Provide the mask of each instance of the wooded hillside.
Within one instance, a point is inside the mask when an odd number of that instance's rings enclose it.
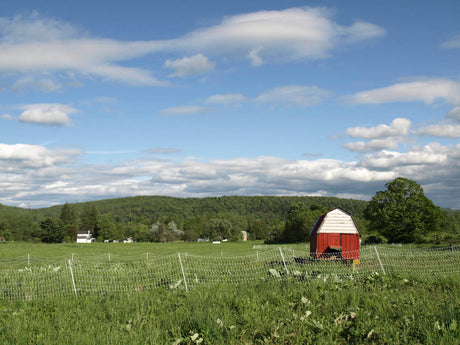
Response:
[[[163,241],[179,239],[194,240],[199,237],[239,239],[242,231],[246,231],[251,239],[263,239],[271,241],[282,241],[286,225],[290,226],[301,219],[307,229],[313,225],[318,213],[338,207],[351,214],[365,240],[375,235],[367,232],[368,224],[363,215],[368,202],[359,200],[309,196],[301,197],[273,196],[229,196],[206,198],[177,198],[162,196],[139,196],[61,205],[39,209],[24,209],[0,205],[0,236],[8,240],[41,240],[46,237],[49,242],[72,241],[78,230],[89,230],[100,240],[109,240],[133,237],[139,241]],[[457,239],[460,232],[460,213],[455,211],[444,211],[445,222],[443,231],[453,235],[439,237],[439,241]],[[291,209],[300,214],[296,219],[292,219]],[[49,232],[58,232],[58,236],[49,236]]]

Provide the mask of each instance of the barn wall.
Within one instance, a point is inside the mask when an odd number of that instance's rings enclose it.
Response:
[[[355,234],[343,234],[321,233],[315,236],[312,236],[311,248],[311,252],[316,254],[318,258],[322,255],[328,253],[328,247],[335,247],[342,248],[342,257],[346,259],[359,259],[360,254],[359,235]]]
[[[360,244],[359,242],[360,238],[358,235],[346,234],[342,234],[342,257],[346,259],[359,259],[360,255]]]
[[[323,234],[321,233],[317,235],[317,250],[316,252],[318,257],[325,253],[327,253],[327,250],[329,246],[334,247],[341,247],[340,242],[340,234],[336,234],[326,233]]]

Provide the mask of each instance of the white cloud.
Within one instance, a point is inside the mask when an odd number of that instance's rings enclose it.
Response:
[[[444,101],[450,104],[456,105],[460,104],[460,83],[445,79],[426,78],[427,79],[395,84],[390,86],[357,93],[349,98],[352,102],[363,104],[379,104],[393,102],[423,102],[428,105],[433,104],[436,100]]]
[[[329,57],[332,50],[341,44],[360,41],[378,37],[385,35],[385,29],[371,23],[358,22],[349,27],[340,25],[332,20],[331,12],[325,8],[304,8],[293,8],[277,11],[261,11],[227,17],[218,25],[197,30],[186,35],[175,42],[177,48],[196,50],[222,54],[235,53],[248,57],[253,65],[260,65],[266,59],[282,61],[305,59],[320,59]]]
[[[420,135],[432,136],[456,139],[460,138],[460,125],[446,124],[440,124],[436,125],[433,125],[425,127],[422,128],[416,131],[415,134]]]
[[[330,11],[324,8],[311,8],[305,7],[274,11],[262,11],[225,17],[220,24],[193,31],[181,37],[169,40],[131,41],[123,41],[95,38],[67,23],[35,14],[10,18],[0,18],[0,71],[22,75],[26,75],[44,71],[59,76],[61,72],[73,74],[77,77],[88,76],[137,85],[160,86],[169,84],[154,77],[151,71],[143,68],[122,66],[120,62],[143,57],[147,55],[162,52],[176,54],[180,52],[191,52],[198,55],[187,58],[169,61],[168,66],[174,69],[174,75],[182,76],[214,69],[214,62],[210,62],[203,54],[249,57],[253,65],[260,65],[266,60],[282,62],[303,59],[320,59],[329,57],[334,49],[341,44],[371,39],[385,35],[384,29],[371,23],[358,22],[348,26],[339,25],[332,18]],[[72,82],[78,84],[78,79]],[[58,83],[54,81],[56,88]]]
[[[94,99],[94,100],[99,103],[110,104],[116,104],[118,101],[118,99],[113,97],[98,97]]]
[[[50,150],[42,146],[35,145],[19,144],[11,145],[0,143],[0,163],[0,173],[2,173],[33,168],[37,169],[67,163],[72,160],[74,156],[81,154],[81,151],[77,150]]]
[[[350,151],[361,152],[373,152],[378,151],[384,149],[397,149],[399,142],[396,138],[387,138],[383,139],[374,139],[367,142],[361,141],[348,143],[342,146]]]
[[[408,136],[411,125],[411,120],[404,118],[397,118],[392,121],[390,125],[383,124],[373,127],[351,127],[346,130],[346,134],[353,138],[359,138],[368,139],[368,142],[361,141],[348,143],[342,146],[350,151],[361,152],[373,152],[385,149],[396,149],[400,141],[404,141]]]
[[[239,104],[244,102],[248,99],[245,96],[239,93],[235,93],[231,94],[219,94],[213,95],[207,98],[205,102],[207,103],[214,104]]]
[[[98,39],[89,37],[70,25],[54,19],[42,17],[36,14],[28,16],[17,16],[12,19],[6,18],[0,18],[0,71],[6,71],[10,73],[27,74],[45,71],[51,73],[64,71],[86,75],[91,75],[132,84],[151,85],[162,85],[163,83],[154,78],[149,71],[133,67],[123,67],[115,64],[115,62],[136,58],[156,50],[156,44],[143,42],[124,42],[107,39]]]
[[[381,124],[375,127],[365,128],[367,127],[355,127],[349,128],[345,131],[349,136],[353,138],[374,139],[384,138],[388,137],[401,136],[407,135],[409,130],[411,126],[411,120],[404,118],[396,118],[391,122],[390,126],[383,124]]]
[[[442,43],[441,46],[441,47],[449,49],[460,48],[460,35],[457,35],[449,40]]]
[[[54,41],[75,37],[78,33],[77,29],[66,23],[50,18],[40,17],[36,11],[27,16],[20,15],[10,18],[0,17],[0,29],[1,41],[5,43],[10,44],[33,42]]]
[[[26,123],[31,123],[43,125],[60,126],[68,126],[72,123],[68,115],[71,114],[76,113],[78,110],[70,106],[61,104],[31,104],[23,107],[25,109],[23,113],[19,116],[19,121]]]
[[[261,47],[257,47],[259,48],[252,49],[249,53],[247,57],[251,60],[251,64],[254,66],[259,66],[263,64],[263,61],[259,54],[259,53],[262,49]]]
[[[16,81],[11,87],[12,91],[17,92],[22,92],[29,88],[31,88],[34,90],[47,93],[55,92],[61,89],[61,84],[51,79],[45,78],[37,78],[30,76],[26,76],[28,77],[23,77]]]
[[[460,122],[460,106],[458,106],[451,110],[446,116],[446,118],[454,120]]]
[[[153,149],[149,149],[145,150],[145,152],[155,154],[173,154],[180,153],[181,151],[181,150],[174,148],[151,148]]]
[[[175,71],[169,76],[175,76],[179,77],[190,76],[201,74],[210,71],[214,70],[216,63],[211,61],[205,56],[202,54],[196,54],[196,55],[175,60],[168,60],[164,63],[164,67],[172,69]]]
[[[201,114],[208,113],[216,111],[215,110],[211,108],[200,106],[179,106],[177,107],[172,107],[164,109],[163,109],[159,112],[163,114],[164,115],[188,115]]]
[[[0,118],[2,118],[6,120],[13,120],[14,118],[12,115],[8,114],[2,114],[1,116],[0,114]]]
[[[300,106],[304,107],[316,105],[322,102],[326,97],[330,95],[330,92],[315,86],[289,85],[272,89],[261,94],[256,97],[255,101],[259,103],[266,103],[274,105],[289,106]]]
[[[401,175],[431,187],[429,197],[443,207],[460,207],[460,167],[458,163],[460,156],[460,146],[442,146],[436,142],[422,147],[415,146],[408,152],[386,151],[365,155],[362,159],[350,162],[332,159],[290,160],[274,157],[240,158],[206,161],[186,160],[181,162],[153,159],[132,160],[119,163],[99,165],[76,165],[76,158],[81,152],[74,150],[51,150],[38,146],[20,144],[14,145],[0,144],[0,187],[2,191],[0,203],[12,205],[25,205],[29,207],[46,206],[71,200],[82,201],[136,195],[165,195],[185,197],[200,197],[222,195],[312,195],[338,196],[351,195],[369,199],[389,181]]]
[[[450,147],[442,146],[437,143],[432,143],[425,146],[413,146],[409,152],[405,153],[384,150],[380,152],[364,157],[361,163],[362,166],[370,169],[403,170],[404,167],[411,166],[416,166],[417,168],[430,169],[428,170],[439,169],[447,164],[447,162],[453,163],[452,158],[460,153],[457,148],[453,149]]]

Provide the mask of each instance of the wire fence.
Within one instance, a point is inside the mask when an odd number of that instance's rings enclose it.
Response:
[[[426,279],[436,279],[446,277],[460,278],[460,246],[431,249],[414,249],[374,246],[361,247],[358,260],[345,260],[336,254],[320,259],[314,258],[309,252],[280,247],[261,250],[251,255],[230,257],[201,256],[182,253],[164,256],[157,256],[150,253],[128,256],[115,255],[108,253],[103,255],[59,257],[50,258],[31,256],[0,260],[0,300],[27,300],[56,297],[138,292],[161,288],[190,290],[202,286],[217,284],[243,284],[264,280],[296,279],[307,284],[313,280],[333,280],[356,279],[364,275],[387,274],[394,274],[409,278]]]

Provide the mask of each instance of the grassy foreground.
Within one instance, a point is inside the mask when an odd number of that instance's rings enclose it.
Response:
[[[460,281],[448,278],[436,281],[407,280],[402,277],[378,275],[374,274],[356,281],[299,282],[292,280],[281,280],[260,282],[247,285],[221,285],[194,289],[190,291],[159,289],[148,292],[112,295],[96,295],[28,301],[4,302],[0,305],[0,330],[1,344],[267,344],[459,344],[460,334]]]

